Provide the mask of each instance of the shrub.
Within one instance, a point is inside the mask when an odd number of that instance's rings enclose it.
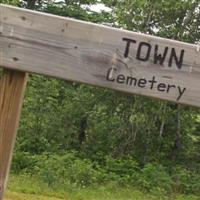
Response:
[[[12,164],[12,172],[16,173],[25,172],[32,172],[35,166],[38,161],[38,157],[30,154],[29,152],[16,152],[13,157]]]
[[[172,178],[174,182],[173,189],[174,192],[177,193],[195,194],[200,195],[200,175],[190,171],[182,167],[178,166],[176,167],[175,167],[172,174]]]
[[[98,173],[93,167],[93,165],[91,161],[85,159],[81,160],[80,158],[76,157],[74,153],[68,153],[65,155],[60,156],[56,155],[52,155],[42,159],[39,164],[38,171],[38,175],[46,182],[50,185],[61,184],[74,184],[79,186],[84,187],[97,182]]]
[[[15,173],[28,173],[28,174],[40,177],[42,181],[53,187],[61,185],[68,185],[68,184],[80,187],[84,187],[97,184],[112,182],[123,185],[130,185],[138,187],[144,190],[160,196],[166,193],[175,193],[173,194],[182,193],[200,195],[200,175],[196,173],[179,166],[173,168],[170,174],[167,172],[167,168],[157,163],[148,163],[141,169],[136,161],[130,158],[122,159],[114,159],[106,156],[104,164],[100,165],[88,159],[81,159],[76,152],[68,152],[62,155],[52,154],[32,155],[26,152],[15,152],[12,165],[12,171]]]
[[[148,191],[152,190],[154,188],[158,188],[163,189],[166,191],[170,192],[172,189],[171,190],[172,184],[173,182],[171,178],[164,167],[163,166],[159,164],[155,164],[149,163],[148,165],[147,163],[141,171],[141,174],[139,178],[139,184],[140,186]]]
[[[138,163],[134,160],[129,158],[130,159],[114,159],[110,157],[107,157],[106,160],[105,166],[105,170],[107,174],[108,177],[106,178],[109,180],[116,181],[122,183],[128,183],[135,184],[137,181],[139,174],[139,167]]]

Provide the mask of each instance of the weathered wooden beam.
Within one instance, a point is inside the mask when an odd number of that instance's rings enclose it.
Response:
[[[0,200],[4,199],[3,198],[3,194],[6,186],[7,177],[9,172],[13,149],[15,141],[19,118],[22,105],[25,88],[27,80],[27,73],[11,70],[4,70],[2,75],[0,75]]]
[[[147,35],[113,28],[52,15],[11,7],[0,5],[0,63],[3,67],[41,74],[103,87],[135,94],[144,95],[190,105],[200,106],[200,58],[200,48],[196,45],[189,44],[162,38]]]

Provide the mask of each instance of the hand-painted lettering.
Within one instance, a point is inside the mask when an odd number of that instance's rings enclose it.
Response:
[[[158,64],[163,65],[164,62],[168,51],[168,47],[165,47],[165,49],[163,53],[164,54],[162,54],[158,52],[158,45],[155,45],[154,58],[154,64]]]
[[[185,87],[183,88],[182,88],[179,86],[178,85],[179,95],[177,99],[177,101],[181,98],[184,93],[186,89]]]
[[[121,85],[123,84],[127,86],[127,87],[131,87],[148,89],[163,93],[167,93],[166,94],[171,92],[172,93],[176,92],[177,94],[176,101],[179,101],[185,92],[186,90],[186,88],[178,85],[174,85],[168,84],[161,82],[157,81],[155,76],[152,76],[152,78],[147,79],[143,77],[141,78],[129,76],[127,76],[123,74],[119,74],[117,73],[117,69],[109,68],[107,72],[106,79],[107,81],[116,83]],[[113,78],[114,77],[116,78]]]
[[[125,59],[126,58],[129,56],[130,44],[132,43],[136,43],[136,41],[128,38],[123,38],[123,42],[124,41],[128,42],[126,44],[124,55]]]
[[[152,44],[149,42],[138,42],[135,40],[127,38],[122,38],[122,40],[126,42],[124,54],[124,58],[126,58],[130,56],[135,56],[135,59],[145,62],[149,61],[151,57],[152,59],[154,64],[163,66],[165,62],[168,67],[170,67],[174,66],[178,69],[182,69],[184,59],[185,51],[186,50],[181,49],[179,54],[175,48],[168,49],[170,48],[167,45],[162,51],[158,44],[155,44],[153,47]],[[131,44],[136,44],[134,47],[134,52],[136,52],[136,55],[131,54],[130,50],[131,48]]]
[[[147,80],[143,78],[142,78],[138,80],[138,87],[144,88],[146,86]]]
[[[169,67],[171,67],[173,63],[173,60],[175,60],[175,62],[178,68],[181,69],[183,62],[184,52],[186,51],[182,50],[181,49],[181,53],[179,59],[178,58],[176,52],[174,48],[172,48],[170,57],[169,62]]]
[[[140,42],[139,45],[137,52],[136,58],[139,60],[144,61],[148,61],[150,56],[151,50],[151,45],[148,43],[144,42]],[[142,49],[144,53],[143,55],[142,53]]]
[[[106,78],[108,81],[112,81],[112,82],[116,80],[112,77],[113,75],[113,70],[117,70],[113,68],[110,68],[108,71]]]

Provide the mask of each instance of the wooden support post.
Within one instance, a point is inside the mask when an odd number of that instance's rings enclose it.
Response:
[[[4,70],[2,76],[0,76],[0,200],[4,199],[3,198],[3,194],[6,186],[7,177],[9,172],[13,149],[15,141],[18,124],[20,116],[21,107],[22,107],[23,98],[27,80],[27,75],[26,73],[13,70]]]

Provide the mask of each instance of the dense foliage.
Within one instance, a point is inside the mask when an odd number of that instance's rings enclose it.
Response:
[[[18,173],[24,173],[29,176],[37,177],[50,187],[54,188],[67,186],[84,188],[90,186],[96,187],[100,185],[111,183],[117,184],[119,188],[130,186],[155,195],[165,196],[167,195],[183,193],[184,194],[193,194],[199,196],[200,194],[200,177],[199,173],[187,169],[180,165],[173,166],[170,169],[163,165],[155,162],[153,163],[147,163],[141,168],[139,164],[136,160],[131,158],[122,159],[115,159],[109,156],[105,157],[103,165],[93,161],[88,158],[81,158],[78,156],[78,152],[68,152],[62,155],[54,154],[33,155],[29,153],[19,152],[15,154],[13,165],[13,172]]]
[[[13,172],[25,172],[38,175],[51,185],[60,182],[68,182],[82,186],[93,184],[99,184],[106,181],[115,181],[121,184],[131,184],[144,190],[171,193],[194,193],[200,195],[200,178],[199,174],[200,164],[200,117],[198,109],[143,97],[130,95],[71,82],[63,81],[36,75],[30,75],[16,147],[13,165]],[[110,0],[77,0],[53,1],[37,0],[7,1],[1,0],[0,2],[16,4],[23,7],[94,22],[160,36],[194,43],[200,41],[200,6],[199,1],[187,0],[122,0],[118,1]],[[89,6],[96,3],[102,3],[111,8],[110,12],[103,11],[99,13],[91,10]]]

